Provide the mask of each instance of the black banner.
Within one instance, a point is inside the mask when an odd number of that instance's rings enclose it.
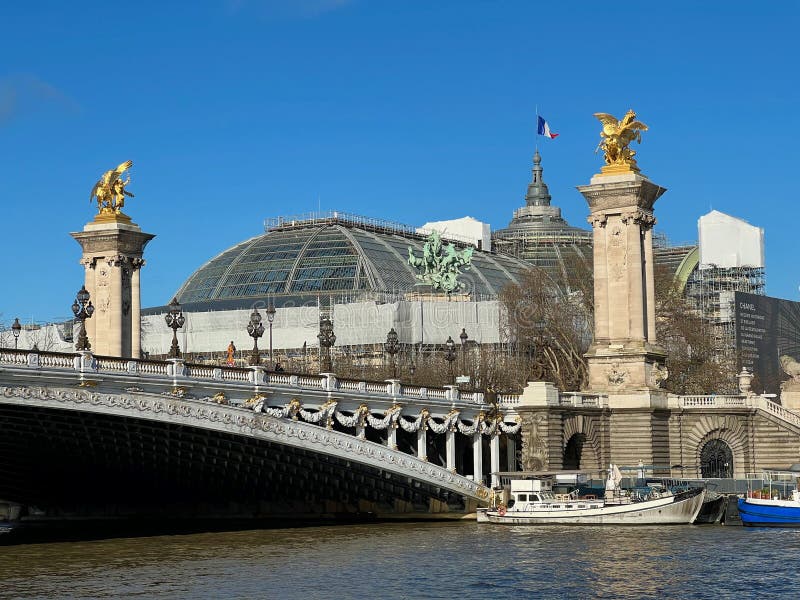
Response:
[[[780,356],[788,356],[800,362],[800,302],[786,300],[740,292],[735,292],[735,318],[736,348],[739,360],[739,367],[746,367],[754,373],[754,391],[779,394],[781,381],[789,378],[783,372],[780,361]]]

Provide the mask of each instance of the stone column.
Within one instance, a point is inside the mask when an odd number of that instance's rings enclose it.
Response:
[[[417,431],[417,457],[421,460],[427,461],[427,439],[426,432],[427,424],[423,421]]]
[[[479,431],[473,434],[473,466],[474,480],[479,483],[483,483],[483,476],[482,435]]]
[[[140,274],[141,268],[144,264],[144,260],[133,258],[131,262],[132,271],[131,276],[131,357],[137,359],[141,359],[141,311],[140,288]]]
[[[125,353],[124,342],[124,333],[125,311],[129,308],[128,299],[123,296],[123,286],[124,270],[126,266],[126,257],[119,255],[107,260],[109,271],[110,287],[110,294],[109,298],[114,300],[102,309],[107,312],[107,319],[108,327],[105,333],[105,340],[109,349],[119,349],[111,355],[118,356],[131,357],[129,349]]]
[[[144,232],[124,214],[99,214],[94,220],[86,225],[82,231],[70,234],[83,248],[82,264],[86,266],[85,285],[95,309],[93,317],[87,320],[89,337],[93,352],[100,355],[138,358],[140,354],[140,299],[138,270],[143,265],[142,256],[146,244],[155,236]]]
[[[397,427],[390,423],[388,427],[387,434],[387,447],[392,450],[398,450],[397,441]]]
[[[455,431],[448,429],[446,432],[446,468],[450,471],[456,473],[455,457],[456,449]]]
[[[499,485],[499,478],[496,473],[500,470],[500,439],[497,433],[490,438],[490,453],[491,481],[491,486],[495,487]]]
[[[656,344],[652,238],[651,230],[655,222],[653,211],[654,202],[666,191],[637,172],[595,175],[589,185],[578,188],[587,200],[591,214],[588,221],[594,226],[595,330],[594,341],[587,354],[589,366],[589,391],[609,394],[611,405],[615,395],[624,407],[641,403],[650,404],[653,393],[658,390],[666,374],[664,351]]]

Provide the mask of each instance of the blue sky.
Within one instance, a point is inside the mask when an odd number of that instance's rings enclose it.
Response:
[[[767,293],[798,301],[800,276],[796,267],[797,203],[794,183],[800,130],[796,32],[800,23],[799,3],[680,2],[624,4],[582,2],[369,0],[211,0],[192,2],[28,2],[6,3],[0,11],[0,193],[3,212],[0,321],[64,318],[83,280],[79,246],[67,233],[80,230],[96,211],[87,198],[99,174],[129,158],[134,161],[127,211],[144,231],[158,235],[146,249],[142,286],[142,306],[163,305],[194,270],[219,251],[261,232],[264,218],[316,210],[317,206],[414,224],[469,215],[501,228],[523,202],[535,144],[535,105],[561,137],[538,142],[551,194],[571,224],[586,227],[587,206],[574,186],[586,184],[603,162],[594,152],[600,129],[593,112],[623,113],[632,106],[649,128],[637,157],[644,174],[669,190],[656,204],[657,228],[675,242],[696,240],[696,219],[713,207],[766,229]]]

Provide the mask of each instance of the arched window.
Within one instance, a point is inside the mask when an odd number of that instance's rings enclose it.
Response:
[[[563,468],[569,470],[575,470],[580,469],[582,451],[586,438],[585,434],[579,433],[575,433],[568,441],[564,450],[563,464]]]
[[[712,439],[703,446],[700,456],[701,464],[701,477],[708,478],[729,478],[733,476],[733,454],[731,449],[727,443],[720,439]]]

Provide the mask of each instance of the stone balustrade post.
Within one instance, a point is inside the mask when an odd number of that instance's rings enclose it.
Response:
[[[27,354],[27,366],[33,368],[40,368],[40,356],[38,352],[34,351]]]
[[[168,359],[167,374],[172,377],[174,389],[178,388],[181,382],[187,375],[187,370],[185,360],[181,358],[171,358],[173,359]]]
[[[446,394],[446,400],[453,402],[460,400],[460,393],[459,389],[457,385],[447,385],[443,387],[445,387],[447,391]]]
[[[76,370],[82,373],[96,371],[98,367],[96,359],[91,351],[85,350],[87,351],[78,351],[73,361],[73,365]]]
[[[323,378],[323,383],[322,388],[326,391],[335,391],[338,387],[338,382],[335,374],[327,372],[321,373],[320,374]]]
[[[266,370],[264,366],[258,365],[248,367],[250,371],[248,375],[249,382],[253,384],[258,388],[259,385],[266,385]]]
[[[393,396],[393,397],[402,395],[401,383],[399,379],[386,379],[387,387],[387,395]]]

